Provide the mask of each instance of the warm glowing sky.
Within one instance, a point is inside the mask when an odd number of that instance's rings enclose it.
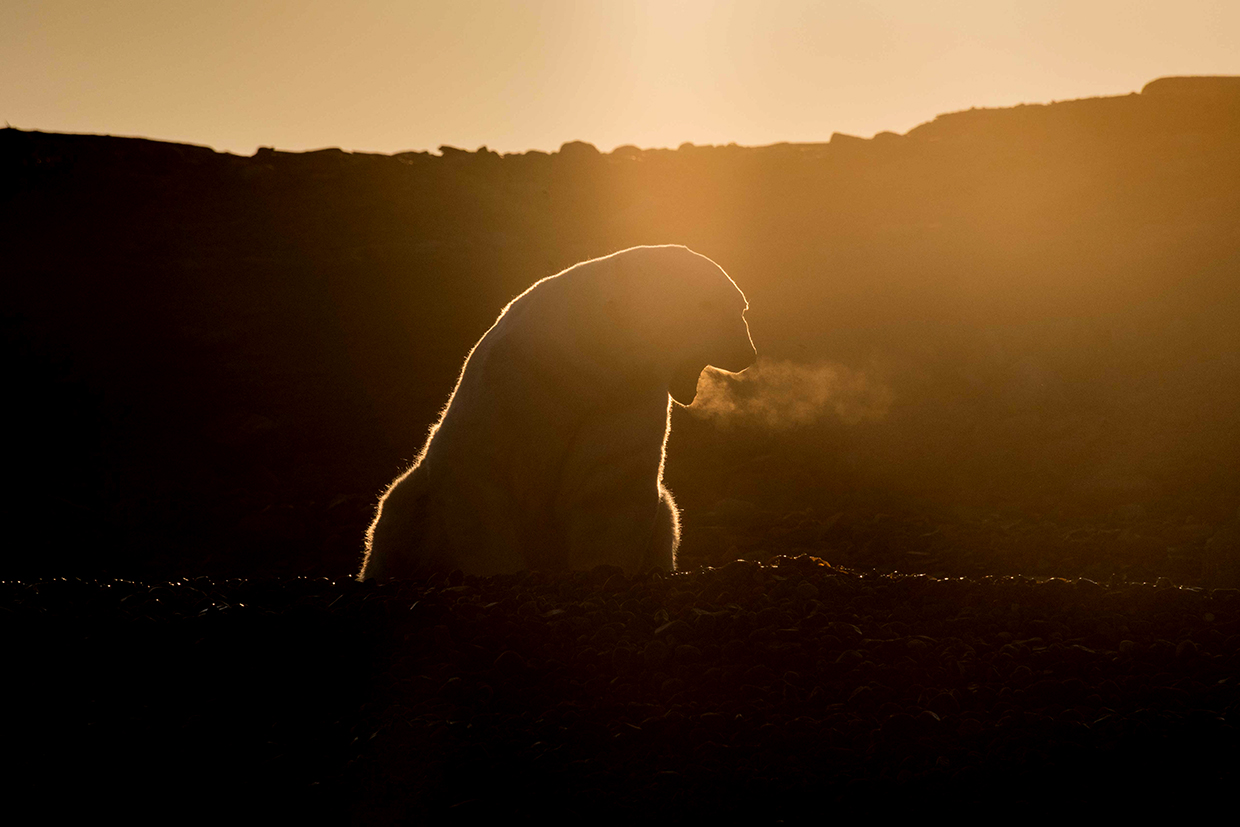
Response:
[[[0,5],[0,118],[19,128],[142,136],[198,143],[248,155],[260,144],[296,150],[329,146],[384,152],[452,145],[513,151],[556,148],[566,140],[586,139],[605,151],[627,142],[645,147],[737,142],[746,145],[827,139],[835,131],[868,136],[883,130],[902,132],[947,110],[1127,93],[1160,75],[1240,73],[1240,0],[892,0],[817,2],[806,0],[529,0],[290,2],[237,0],[5,0]]]

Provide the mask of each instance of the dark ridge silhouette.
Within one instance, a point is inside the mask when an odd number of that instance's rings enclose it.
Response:
[[[823,366],[890,392],[883,414],[850,420],[830,406],[788,427],[675,413],[667,476],[685,515],[684,565],[804,550],[842,564],[945,573],[1017,573],[1235,583],[1240,526],[1240,122],[1238,78],[1162,78],[1135,95],[948,113],[903,135],[833,136],[828,143],[598,150],[576,141],[553,153],[502,154],[442,147],[440,153],[257,152],[252,158],[142,139],[0,130],[0,230],[6,275],[3,317],[12,442],[2,516],[10,532],[2,576],[349,575],[380,490],[416,453],[453,384],[461,358],[506,302],[531,283],[579,261],[638,244],[682,243],[715,259],[745,288],[754,340],[763,357],[790,370]]]
[[[1145,85],[1141,91],[1143,95],[1179,96],[1180,97],[1189,96],[1225,99],[1240,94],[1240,76],[1180,76],[1160,78]]]

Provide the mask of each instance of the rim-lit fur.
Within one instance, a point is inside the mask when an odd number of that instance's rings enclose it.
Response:
[[[589,568],[606,562],[633,572],[653,567],[673,570],[679,535],[678,511],[662,480],[672,401],[691,403],[699,374],[708,364],[729,371],[742,371],[756,357],[744,317],[746,298],[722,269],[709,259],[678,245],[633,248],[577,265],[538,282],[512,301],[467,357],[454,391],[413,466],[387,487],[366,537],[366,554],[359,578],[411,576],[425,571],[457,569],[482,576],[534,568]]]

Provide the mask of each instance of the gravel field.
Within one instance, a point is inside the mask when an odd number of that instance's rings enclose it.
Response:
[[[1231,799],[1237,779],[1240,654],[1240,590],[1022,577],[949,578],[861,573],[801,555],[681,574],[626,577],[616,569],[476,578],[454,574],[423,582],[358,583],[323,579],[4,582],[0,605],[14,691],[6,742],[22,760],[9,795],[46,789],[52,811],[107,812],[178,821],[218,811],[369,824],[435,821],[470,813],[616,821],[693,822],[706,815],[761,822],[818,822],[842,813],[943,811],[971,819],[1025,811],[1138,814],[1162,806],[1187,818]]]

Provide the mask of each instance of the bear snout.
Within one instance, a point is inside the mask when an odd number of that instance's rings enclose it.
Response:
[[[674,371],[669,381],[668,391],[674,400],[684,406],[691,405],[695,398],[698,381],[702,372],[707,366],[696,360],[689,360]]]

